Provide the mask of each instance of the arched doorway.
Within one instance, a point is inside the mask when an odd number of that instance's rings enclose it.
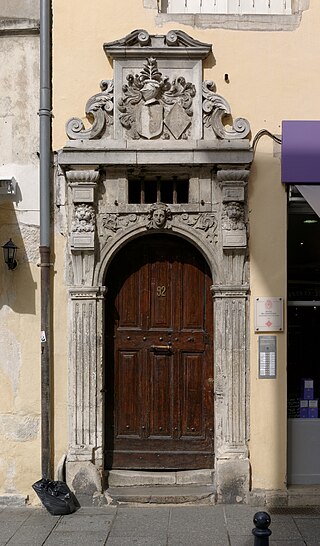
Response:
[[[212,282],[210,271],[203,255],[184,239],[163,233],[142,236],[132,241],[118,252],[108,270],[105,283],[107,287],[106,305],[105,426],[105,467],[124,469],[179,469],[212,468],[214,463],[213,439],[213,305],[210,289]]]

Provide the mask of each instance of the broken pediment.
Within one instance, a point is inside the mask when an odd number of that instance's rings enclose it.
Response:
[[[215,92],[215,84],[211,81],[202,81],[203,68],[202,62],[212,51],[211,45],[197,41],[182,31],[176,30],[169,31],[166,35],[149,35],[147,31],[139,29],[132,32],[124,38],[104,45],[105,52],[113,61],[114,77],[112,81],[106,80],[100,83],[101,91],[89,99],[86,106],[86,116],[92,128],[86,128],[80,119],[74,118],[68,121],[66,129],[68,137],[73,140],[82,139],[88,140],[109,139],[120,141],[138,140],[151,141],[157,140],[162,141],[233,140],[246,138],[251,130],[248,121],[238,117],[231,126],[226,126],[224,122],[232,113],[227,101]]]
[[[144,59],[151,54],[158,58],[180,58],[185,57],[197,59],[204,59],[211,53],[212,49],[211,44],[204,43],[196,40],[181,30],[171,30],[165,35],[151,35],[145,30],[139,29],[133,31],[122,39],[107,43],[103,46],[106,55],[113,59],[124,59],[127,57],[137,59]]]

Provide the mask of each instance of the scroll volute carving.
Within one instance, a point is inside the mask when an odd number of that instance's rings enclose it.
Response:
[[[244,139],[250,134],[250,123],[244,118],[236,118],[233,123],[231,128],[225,126],[224,122],[231,114],[231,109],[229,104],[226,99],[219,95],[215,91],[216,87],[213,81],[204,81],[202,90],[203,96],[203,118],[204,126],[212,129],[216,136],[222,139]]]
[[[88,122],[93,126],[86,130],[81,118],[71,118],[66,125],[66,133],[69,138],[73,140],[80,139],[96,139],[101,138],[106,135],[108,128],[113,125],[113,81],[103,80],[100,84],[101,92],[96,94],[89,99],[86,104],[85,111]]]

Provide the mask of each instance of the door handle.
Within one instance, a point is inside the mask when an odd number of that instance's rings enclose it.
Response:
[[[152,345],[149,350],[151,352],[159,354],[169,354],[172,352],[172,348],[171,345],[167,344],[165,345]]]
[[[214,381],[213,377],[209,377],[207,380],[207,382],[209,393],[210,391],[213,396],[214,383]]]

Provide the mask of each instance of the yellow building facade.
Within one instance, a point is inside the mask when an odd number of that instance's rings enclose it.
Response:
[[[315,1],[269,2],[221,2],[210,3],[146,0],[114,2],[98,0],[92,2],[52,0],[52,147],[53,155],[51,205],[52,276],[51,281],[51,458],[52,476],[63,476],[83,503],[104,502],[119,484],[146,483],[146,476],[162,475],[165,484],[206,484],[213,503],[295,503],[296,485],[320,484],[317,475],[296,479],[295,466],[296,432],[288,433],[288,416],[298,420],[299,414],[288,413],[288,397],[304,398],[303,393],[291,395],[292,378],[314,380],[313,400],[317,398],[317,369],[313,368],[289,376],[288,346],[287,237],[291,194],[281,179],[282,120],[320,120],[316,95],[320,47],[316,32],[320,22],[320,9]],[[15,271],[2,273],[4,293],[15,292],[22,309],[12,307],[2,320],[9,337],[20,347],[18,375],[4,360],[1,367],[5,392],[0,408],[3,430],[11,430],[8,442],[0,441],[0,497],[36,502],[30,485],[41,476],[41,419],[39,302],[32,314],[36,326],[25,320],[29,303],[26,290],[20,295],[22,267],[26,269],[38,303],[40,299],[39,272],[29,260],[19,265]],[[3,210],[4,224],[10,224],[9,212]],[[296,203],[307,206],[300,194]]]

